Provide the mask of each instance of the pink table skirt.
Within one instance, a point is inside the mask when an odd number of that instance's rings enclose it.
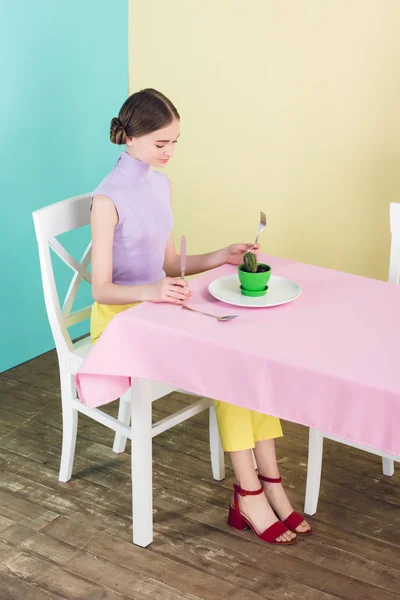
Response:
[[[222,323],[172,305],[145,303],[116,315],[84,362],[76,378],[80,398],[90,409],[118,398],[130,386],[130,378],[144,378],[163,382],[189,391],[323,430],[327,433],[400,456],[400,379],[399,356],[400,334],[400,286],[317,267],[270,257],[263,257],[272,265],[273,273],[293,280],[302,287],[302,295],[291,303],[273,308],[257,309],[233,307],[214,300],[208,292],[209,281],[235,272],[235,267],[227,265],[196,278],[191,284],[194,294],[189,306],[221,315],[234,312],[240,317],[228,323]]]

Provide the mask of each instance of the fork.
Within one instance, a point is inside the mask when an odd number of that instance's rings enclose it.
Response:
[[[267,222],[265,213],[261,211],[260,212],[260,220],[259,229],[258,233],[256,237],[255,244],[259,243],[258,242],[259,235],[263,232],[266,227],[266,222]]]
[[[221,322],[228,321],[238,317],[238,315],[230,315],[220,316],[205,312],[191,308],[187,306],[182,306],[182,309],[188,310],[194,312],[207,316],[214,318]]]

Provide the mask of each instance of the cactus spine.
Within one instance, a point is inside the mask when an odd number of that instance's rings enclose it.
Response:
[[[252,252],[246,252],[243,257],[243,261],[245,268],[246,272],[256,273],[258,268],[257,260],[257,256]]]

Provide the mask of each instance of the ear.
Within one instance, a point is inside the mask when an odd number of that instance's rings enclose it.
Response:
[[[125,143],[126,143],[127,146],[132,147],[133,145],[133,138],[131,137],[132,138],[127,138]]]

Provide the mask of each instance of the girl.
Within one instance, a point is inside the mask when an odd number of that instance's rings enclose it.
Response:
[[[91,317],[91,336],[94,343],[114,315],[143,301],[164,302],[183,305],[190,299],[191,293],[188,283],[180,278],[180,259],[175,249],[172,230],[173,221],[170,203],[171,193],[170,182],[165,175],[150,168],[165,166],[172,157],[180,132],[180,118],[177,110],[168,98],[154,89],[145,89],[130,96],[123,105],[118,117],[111,120],[110,137],[112,143],[126,146],[113,169],[93,192],[92,219],[92,290],[94,301]],[[266,542],[282,544],[295,543],[296,534],[310,534],[312,529],[292,508],[281,483],[275,453],[274,439],[283,435],[279,419],[215,400],[216,413],[223,449],[229,453],[237,481],[229,509],[228,523],[239,530],[250,526],[256,535]],[[207,254],[187,256],[186,275],[203,272],[226,263],[239,265],[246,250],[259,248],[251,244],[235,244]],[[259,475],[253,468],[252,448],[255,454]]]

